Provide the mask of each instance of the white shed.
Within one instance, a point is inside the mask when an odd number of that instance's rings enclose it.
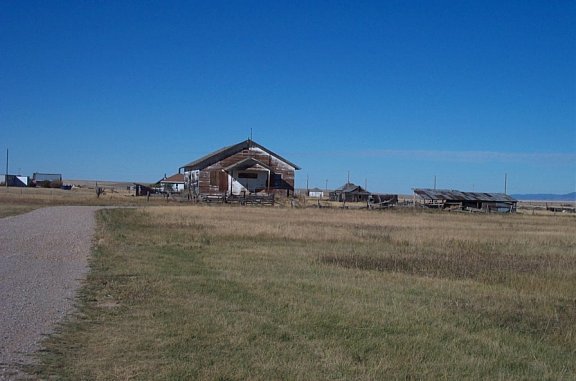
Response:
[[[318,188],[308,189],[308,196],[314,198],[323,198],[324,196],[324,191]]]

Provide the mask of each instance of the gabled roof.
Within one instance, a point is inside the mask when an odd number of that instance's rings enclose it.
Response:
[[[414,193],[425,199],[432,200],[466,201],[500,202],[517,202],[517,200],[510,196],[503,193],[491,193],[469,192],[463,192],[456,190],[429,189],[424,188],[420,189],[414,189]]]
[[[224,147],[201,158],[184,165],[180,169],[191,170],[201,170],[243,150],[253,147],[259,148],[270,155],[275,157],[298,170],[301,168],[277,154],[252,140],[249,139],[231,146]]]

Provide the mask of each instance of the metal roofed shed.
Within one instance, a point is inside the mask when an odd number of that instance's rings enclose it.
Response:
[[[515,212],[517,207],[517,200],[507,194],[499,193],[464,192],[456,190],[449,190],[420,188],[416,188],[413,193],[420,197],[422,205],[426,207],[442,209],[493,212]]]
[[[62,181],[62,174],[45,173],[41,173],[35,172],[37,173],[33,173],[33,181],[37,182],[50,181],[48,182],[57,181]]]

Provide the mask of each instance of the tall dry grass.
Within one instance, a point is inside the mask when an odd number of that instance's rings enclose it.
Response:
[[[475,215],[406,211],[402,212],[224,207],[182,206],[101,211],[100,234],[89,278],[83,293],[81,314],[48,342],[40,376],[67,379],[287,379],[570,379],[576,377],[573,359],[576,352],[576,218],[520,215]]]

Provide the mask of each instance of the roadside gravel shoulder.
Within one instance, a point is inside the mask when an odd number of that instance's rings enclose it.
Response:
[[[73,308],[76,293],[88,271],[88,258],[90,254],[95,227],[95,212],[100,207],[66,206],[41,208],[23,215],[8,217],[0,219],[0,307],[0,376],[0,380],[18,379],[26,376],[18,370],[23,365],[30,364],[34,361],[32,355],[40,349],[40,342],[44,336],[52,333],[57,325]]]

